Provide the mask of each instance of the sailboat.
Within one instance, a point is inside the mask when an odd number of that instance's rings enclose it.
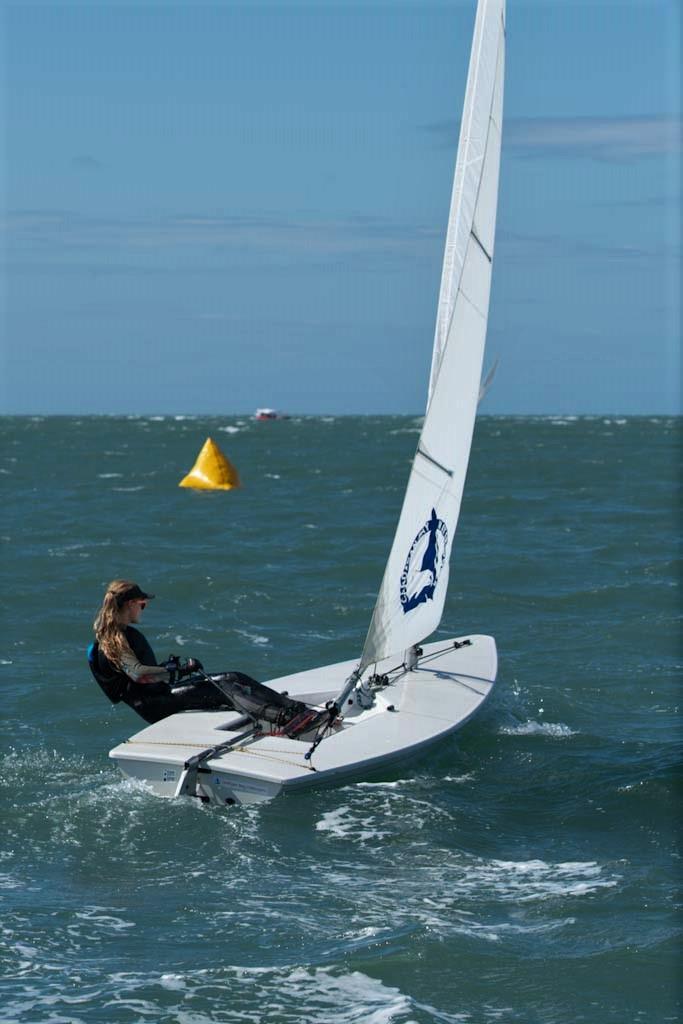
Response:
[[[221,805],[256,803],[284,794],[365,776],[401,763],[439,741],[469,721],[489,697],[498,671],[495,639],[481,634],[426,642],[441,622],[448,584],[450,556],[461,505],[478,401],[488,382],[481,383],[493,259],[501,144],[505,41],[505,0],[478,0],[447,231],[425,419],[417,447],[397,528],[360,658],[277,678],[233,701],[234,710],[185,712],[152,724],[109,752],[125,776],[143,781],[162,797],[190,796]],[[225,676],[209,676],[218,688],[225,687]]]

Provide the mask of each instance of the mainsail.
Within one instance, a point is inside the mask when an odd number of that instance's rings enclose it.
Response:
[[[450,556],[463,493],[479,393],[488,315],[495,231],[501,140],[505,43],[505,0],[479,0],[461,126],[438,307],[427,411],[397,528],[358,670],[421,642],[437,628],[442,616],[448,582]]]

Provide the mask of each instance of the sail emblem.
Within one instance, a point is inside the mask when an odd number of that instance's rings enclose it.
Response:
[[[422,604],[433,599],[439,577],[446,558],[448,546],[448,531],[445,522],[437,517],[436,510],[432,509],[430,518],[420,530],[416,536],[409,551],[400,580],[400,601],[405,614]]]

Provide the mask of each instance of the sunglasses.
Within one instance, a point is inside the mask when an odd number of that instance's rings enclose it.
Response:
[[[139,604],[141,610],[143,610],[147,607],[147,602],[143,600],[135,602]]]

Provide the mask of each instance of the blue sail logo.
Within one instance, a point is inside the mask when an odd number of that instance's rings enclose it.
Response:
[[[437,517],[436,510],[432,509],[430,518],[420,530],[416,536],[409,551],[400,580],[400,598],[403,611],[407,613],[422,604],[433,599],[439,577],[446,558],[448,543],[448,532],[445,522]]]

